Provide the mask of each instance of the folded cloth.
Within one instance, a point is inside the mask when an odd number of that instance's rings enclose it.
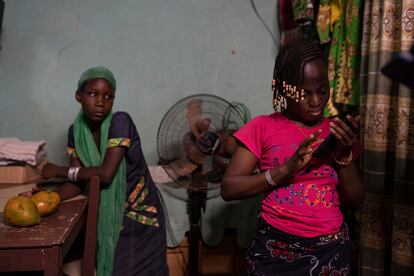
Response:
[[[17,163],[26,163],[33,166],[36,166],[44,160],[46,159],[47,152],[46,141],[22,141],[16,138],[10,137],[0,137],[0,165],[5,165]]]
[[[156,165],[158,166],[148,166],[149,171],[153,180],[155,184],[160,184],[173,182],[173,180],[166,171],[161,165]]]

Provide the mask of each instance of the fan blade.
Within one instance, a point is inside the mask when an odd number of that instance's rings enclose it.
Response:
[[[207,118],[202,118],[201,113],[202,115],[202,107],[203,101],[200,99],[196,99],[191,101],[187,104],[187,110],[186,115],[187,121],[191,130],[193,134],[196,138],[200,137],[201,134],[209,129],[210,124],[211,120]]]
[[[182,160],[180,159],[173,162],[166,166],[167,171],[168,171],[170,176],[175,180],[180,177],[184,176],[189,175],[197,169],[199,165],[193,164],[195,163],[188,162],[188,160]]]
[[[195,141],[191,140],[191,135],[192,134],[188,133],[184,136],[183,141],[184,149],[186,156],[186,157],[191,163],[201,165],[203,162],[205,156],[203,155],[197,147]]]
[[[231,156],[234,152],[237,147],[237,143],[234,137],[227,131],[223,129],[221,129],[217,131],[217,133],[220,139],[222,145],[219,150],[218,154],[222,156]]]
[[[202,164],[204,159],[204,155],[198,150],[194,142],[191,137],[191,133],[189,132],[184,136],[183,141],[184,148],[185,152],[185,156],[182,158],[174,161],[168,164],[168,169],[172,170],[174,179],[191,174]]]

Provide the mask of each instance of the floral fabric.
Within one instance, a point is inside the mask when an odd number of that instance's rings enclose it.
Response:
[[[281,231],[269,225],[263,220],[259,219],[258,228],[255,235],[255,241],[249,249],[246,256],[247,262],[247,275],[252,276],[316,275],[327,276],[329,275],[334,276],[349,275],[348,250],[349,237],[347,227],[345,223],[337,233],[329,235],[311,238],[302,238]]]

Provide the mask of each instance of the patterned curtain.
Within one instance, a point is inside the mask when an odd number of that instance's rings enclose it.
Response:
[[[414,92],[407,87],[392,81],[380,73],[380,69],[391,57],[393,53],[401,51],[409,51],[414,39],[414,0],[368,0],[365,1],[362,44],[361,75],[361,113],[363,117],[364,145],[363,175],[365,184],[368,188],[368,194],[361,213],[361,242],[359,271],[361,275],[414,275],[414,122]]]

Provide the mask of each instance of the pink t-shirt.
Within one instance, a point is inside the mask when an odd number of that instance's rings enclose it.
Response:
[[[343,218],[340,207],[339,197],[337,189],[338,183],[338,176],[331,164],[324,164],[315,170],[302,170],[294,177],[286,180],[286,183],[280,183],[276,189],[268,193],[262,201],[260,216],[271,225],[287,233],[303,237],[314,237],[338,232],[343,222]],[[241,142],[257,157],[259,170],[263,171],[285,163],[295,152],[302,141],[317,130],[322,128],[321,138],[325,138],[329,133],[329,120],[325,118],[320,124],[312,128],[302,127],[286,118],[283,114],[277,112],[270,115],[262,115],[254,118],[233,135]]]

